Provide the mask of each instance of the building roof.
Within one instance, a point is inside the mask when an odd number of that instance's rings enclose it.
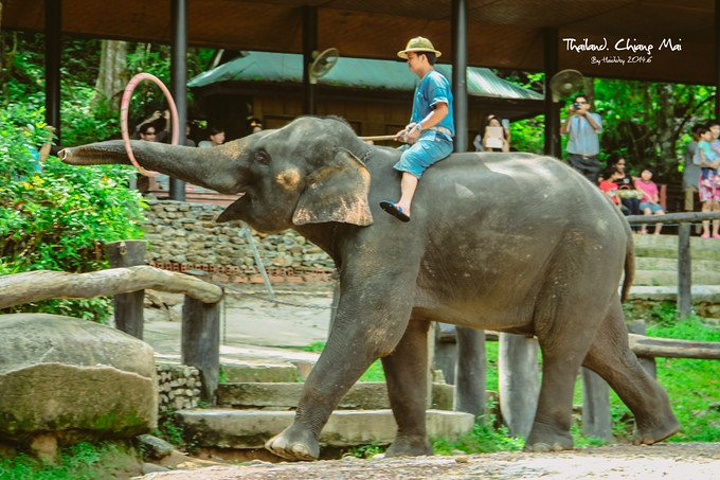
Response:
[[[296,54],[261,52],[248,52],[243,56],[194,77],[187,85],[191,88],[205,87],[222,82],[260,82],[302,83],[303,71],[303,62],[302,55]],[[380,60],[340,57],[335,66],[324,76],[318,79],[318,84],[339,87],[394,91],[413,91],[419,79],[408,70],[407,64],[403,61]],[[539,100],[543,98],[542,94],[516,85],[500,78],[487,68],[468,67],[467,72],[467,89],[470,96],[512,99],[524,99]],[[452,66],[445,64],[436,64],[436,69],[450,80],[452,76]]]
[[[581,71],[585,76],[716,84],[717,70],[713,67],[716,56],[716,0],[467,0],[467,60],[469,65],[540,72],[543,68],[546,32],[557,32],[558,70],[570,68]],[[392,59],[411,37],[421,35],[430,38],[448,62],[452,59],[452,0],[195,0],[187,2],[188,41],[190,45],[232,49],[301,53],[304,7],[317,8],[318,48],[337,47],[344,56]],[[62,30],[64,34],[169,43],[172,37],[171,2],[87,0],[62,0]],[[43,32],[46,0],[8,0],[3,3],[2,28]],[[629,48],[652,44],[651,54]],[[659,48],[666,39],[682,49]],[[565,39],[573,40],[583,47],[586,41],[590,48],[573,48]],[[606,51],[592,50],[605,45]],[[624,63],[615,62],[617,55]]]

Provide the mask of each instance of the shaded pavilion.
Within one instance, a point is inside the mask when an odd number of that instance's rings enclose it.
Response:
[[[303,54],[305,66],[310,63],[313,51],[333,46],[345,56],[390,59],[412,36],[426,35],[453,65],[455,72],[464,72],[466,65],[545,72],[548,79],[559,70],[573,67],[587,76],[717,85],[720,65],[717,33],[720,0],[435,0],[431,1],[341,0],[175,0],[150,4],[136,0],[113,2],[102,0],[5,0],[1,27],[47,33],[47,122],[59,126],[59,56],[62,34],[129,40],[173,43],[173,89],[184,118],[186,79],[185,49],[187,45]],[[551,95],[546,95],[544,107],[546,117],[545,151],[559,156],[559,110]],[[456,73],[452,78],[456,100],[456,121],[460,132],[467,131],[466,78]],[[315,90],[304,71],[305,112],[313,114]],[[457,150],[467,150],[467,138],[461,132],[456,141]],[[616,55],[626,60],[623,65],[612,61]]]
[[[250,134],[246,119],[251,116],[261,120],[265,128],[279,128],[302,113],[302,93],[303,60],[301,54],[262,52],[244,52],[242,56],[202,73],[189,81],[188,85],[201,111],[206,113],[209,120],[220,123],[230,139]],[[316,105],[317,115],[339,115],[351,124],[358,135],[378,135],[393,134],[405,126],[409,114],[408,110],[418,78],[409,71],[405,62],[385,60],[341,57],[335,66],[324,76],[318,79]],[[468,138],[473,138],[483,119],[491,113],[514,121],[543,113],[544,96],[538,92],[520,87],[499,77],[487,68],[467,67],[467,82],[469,127]],[[448,78],[452,78],[452,65],[438,63],[437,70]]]

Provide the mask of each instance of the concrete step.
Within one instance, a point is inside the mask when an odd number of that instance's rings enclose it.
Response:
[[[199,447],[229,449],[253,449],[262,447],[265,442],[293,423],[295,412],[287,411],[215,409],[179,410],[175,417],[183,426],[186,439]],[[343,447],[365,445],[376,443],[389,444],[394,440],[397,427],[391,410],[341,410],[333,412],[320,437],[320,441],[322,446]],[[431,439],[446,438],[451,441],[471,432],[474,424],[473,414],[435,410],[428,410],[426,414],[428,434]]]
[[[641,235],[633,234],[636,256],[640,257],[677,258],[677,236],[673,235]],[[691,255],[694,260],[712,260],[720,262],[720,240],[712,239],[704,239],[697,237],[691,237]]]
[[[246,382],[238,383],[219,384],[217,392],[217,401],[219,406],[224,407],[250,409],[268,408],[273,409],[296,409],[304,384],[295,382],[257,383]],[[374,410],[390,408],[387,390],[385,382],[361,382],[354,385],[341,401],[338,408],[343,409]],[[453,410],[454,386],[445,384],[433,383],[432,392],[431,408],[441,410]]]
[[[302,378],[295,364],[288,363],[262,363],[238,361],[234,362],[224,361],[221,366],[221,380],[225,383],[291,382],[299,382]]]
[[[629,295],[629,300],[676,301],[677,297],[677,286],[633,286]],[[693,303],[696,305],[703,303],[715,304],[720,303],[720,285],[692,285],[692,291]]]
[[[637,270],[635,274],[633,285],[638,286],[672,286],[678,284],[678,274],[677,270],[673,271],[659,270],[652,271],[648,270]],[[692,271],[692,283],[695,285],[720,285],[720,269],[716,269],[711,270],[697,271]]]
[[[677,271],[678,267],[678,262],[676,257],[671,258],[651,257],[636,257],[636,271]],[[691,264],[693,273],[699,272],[714,271],[720,270],[720,261],[703,259],[693,259]]]

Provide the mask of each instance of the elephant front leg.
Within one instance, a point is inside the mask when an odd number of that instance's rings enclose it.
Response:
[[[432,450],[426,434],[426,412],[428,389],[428,343],[427,338],[430,321],[411,319],[402,339],[392,354],[382,359],[386,377],[390,402],[398,427],[395,440],[386,452],[387,456],[409,456],[432,455]]]
[[[266,449],[287,460],[316,460],[319,456],[319,440],[321,431],[333,410],[351,387],[376,359],[390,354],[401,339],[410,317],[410,305],[401,305],[381,300],[371,306],[361,298],[350,298],[342,292],[336,317],[326,346],[304,385],[294,423],[265,444]],[[399,298],[389,294],[386,298]]]

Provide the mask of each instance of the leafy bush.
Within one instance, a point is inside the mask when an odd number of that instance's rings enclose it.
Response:
[[[40,171],[31,151],[48,140],[48,133],[42,120],[42,110],[33,111],[23,106],[11,105],[0,111],[0,275],[40,269],[85,272],[107,268],[102,246],[105,242],[140,238],[142,234],[143,210],[146,206],[138,192],[129,190],[125,185],[129,174],[127,167],[110,166],[81,168],[66,165],[54,157],[49,157]],[[17,308],[13,311],[39,311],[68,314],[98,320],[107,315],[109,304],[104,300],[60,301],[56,300]]]
[[[131,475],[140,473],[140,460],[136,450],[129,445],[120,443],[102,443],[96,446],[92,444],[84,442],[60,449],[59,460],[56,464],[44,462],[26,454],[21,454],[11,459],[4,460],[0,458],[0,478],[7,480],[49,479],[56,480],[91,480],[115,478],[126,478]]]

